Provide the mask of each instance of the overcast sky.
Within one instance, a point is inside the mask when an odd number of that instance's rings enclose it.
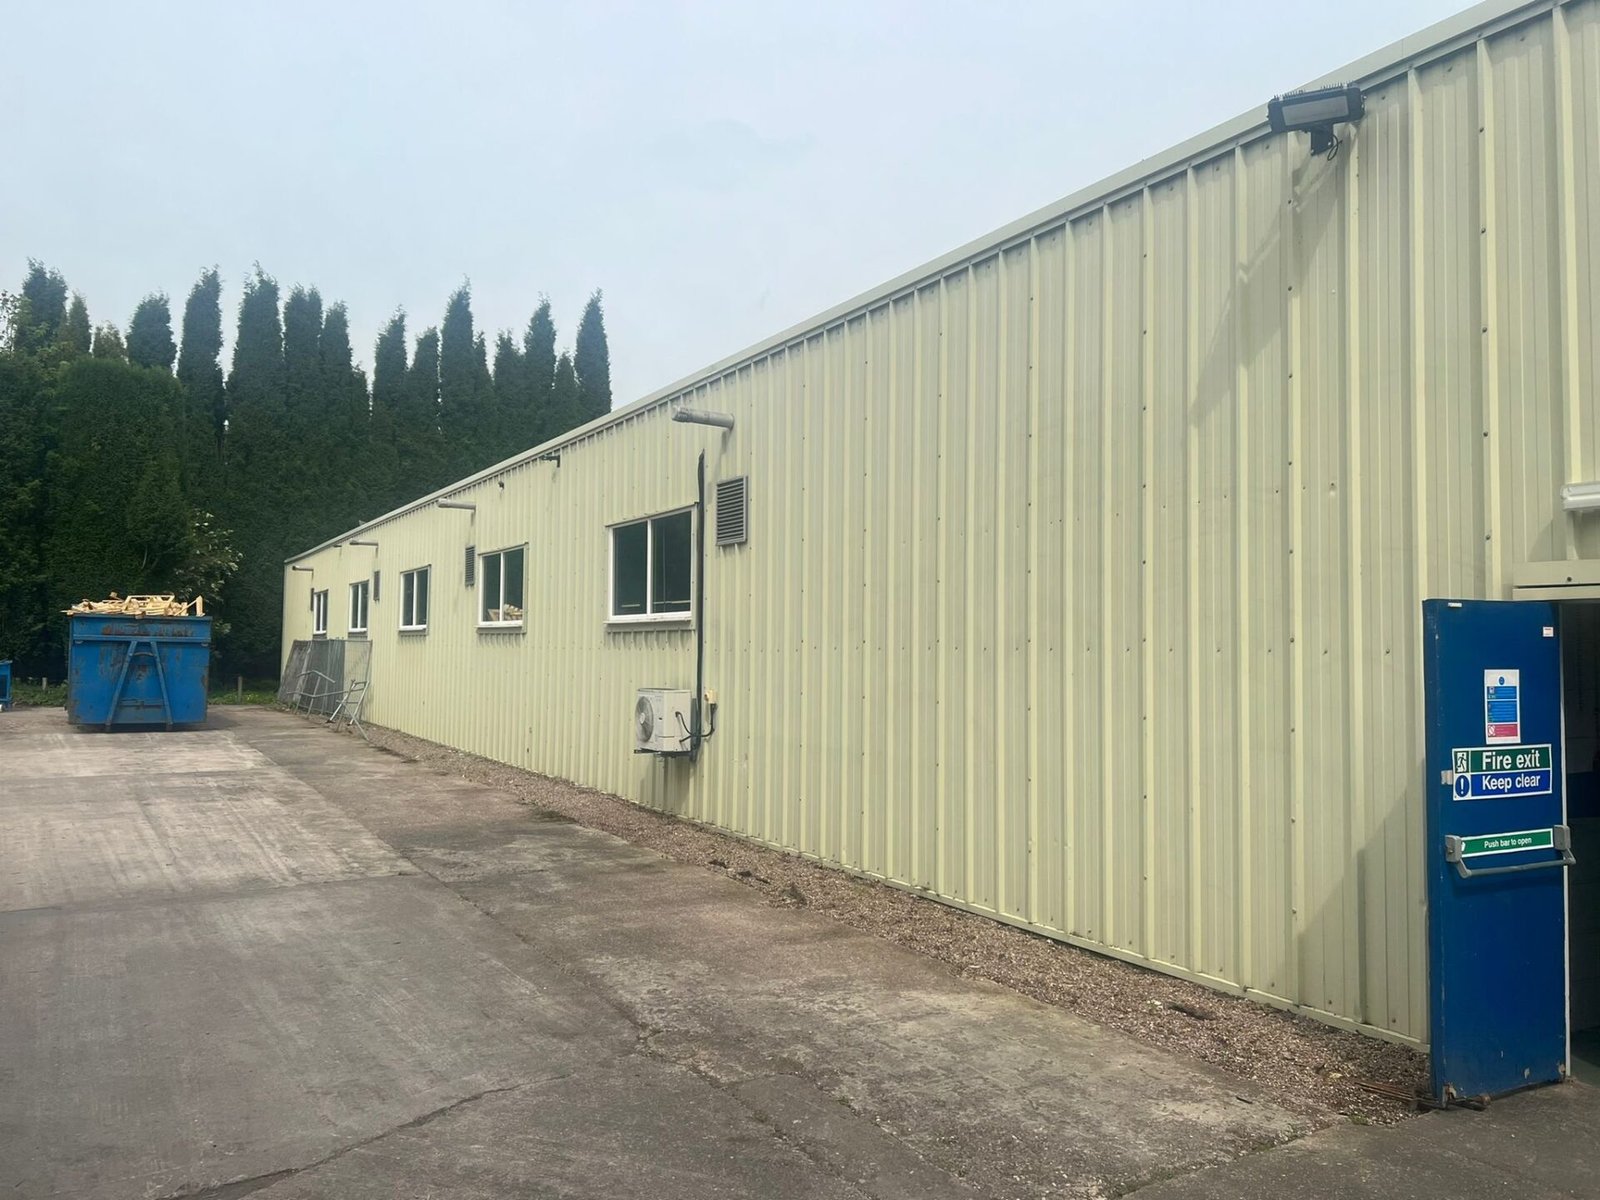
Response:
[[[375,333],[398,306],[408,313],[412,334],[440,320],[448,293],[470,278],[480,328],[523,328],[541,293],[550,295],[564,346],[590,290],[603,287],[617,404],[628,402],[965,242],[1459,10],[1457,0],[1355,0],[1309,5],[1277,0],[965,3],[806,0],[794,3],[403,3],[115,3],[5,4],[0,51],[6,129],[0,185],[0,286],[14,291],[31,256],[61,270],[98,320],[125,322],[145,292],[168,291],[176,314],[201,267],[220,266],[230,335],[241,282],[256,260],[286,288],[301,282],[348,303],[359,360],[370,365]]]

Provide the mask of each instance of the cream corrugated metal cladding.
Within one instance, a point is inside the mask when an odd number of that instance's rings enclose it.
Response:
[[[1508,596],[1509,570],[1525,561],[1600,557],[1600,523],[1568,519],[1556,504],[1559,485],[1599,474],[1600,3],[1482,7],[1340,75],[1367,88],[1367,114],[1333,161],[1309,157],[1304,136],[1270,137],[1253,114],[559,441],[561,465],[523,457],[446,490],[475,512],[413,506],[362,527],[373,548],[324,546],[299,559],[331,593],[337,637],[348,583],[382,568],[382,598],[372,605],[373,721],[610,791],[1147,964],[1408,1040],[1425,1036],[1418,604],[1425,595]],[[750,475],[749,543],[707,553],[707,684],[719,694],[718,732],[696,765],[631,754],[630,717],[639,685],[693,686],[692,632],[607,628],[608,524],[691,503],[702,448],[711,480]],[[463,551],[528,544],[526,631],[479,632]],[[428,634],[398,635],[401,570],[434,567]],[[311,635],[305,574],[287,575],[285,640]],[[734,414],[733,433],[672,422],[677,403]]]

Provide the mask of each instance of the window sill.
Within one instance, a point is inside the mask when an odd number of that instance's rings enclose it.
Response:
[[[405,637],[415,637],[425,635],[428,631],[428,626],[403,626],[398,629],[399,634]]]
[[[327,631],[322,631],[320,632],[314,632],[312,636],[314,640],[326,640],[328,636]]]
[[[606,623],[606,630],[613,633],[657,630],[669,632],[674,631],[690,630],[694,628],[694,620],[692,614],[663,614],[644,616],[611,616]]]
[[[364,639],[368,636],[368,631],[364,629],[351,629],[347,631],[347,637],[354,639]]]
[[[520,633],[524,631],[524,622],[508,622],[488,623],[480,622],[476,627],[480,633]]]

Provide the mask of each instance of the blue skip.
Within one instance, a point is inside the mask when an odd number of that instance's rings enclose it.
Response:
[[[71,724],[111,728],[154,725],[166,728],[203,722],[207,712],[211,634],[210,616],[148,617],[80,613],[71,615],[67,713]]]

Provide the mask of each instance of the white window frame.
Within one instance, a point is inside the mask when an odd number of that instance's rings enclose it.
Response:
[[[312,593],[313,637],[326,637],[328,632],[329,598],[329,589],[318,590],[314,589]]]
[[[422,633],[427,631],[428,627],[427,619],[420,623],[407,623],[407,617],[415,614],[416,585],[419,578],[424,582],[423,592],[428,596],[424,608],[431,606],[431,564],[401,573],[400,633]],[[411,613],[407,612],[407,584],[411,586]]]
[[[694,621],[699,567],[698,556],[695,552],[698,542],[696,506],[692,504],[613,523],[607,527],[607,585],[606,608],[608,625],[686,624]],[[660,519],[680,515],[686,512],[690,514],[690,587],[689,606],[687,610],[661,613],[621,614],[615,612],[615,536],[618,530],[642,524],[647,524],[646,593],[646,607],[654,604],[653,589],[655,553],[654,522]]]
[[[479,554],[475,582],[477,623],[479,629],[518,629],[523,628],[527,609],[528,573],[527,543],[523,543]],[[503,556],[512,552],[521,552],[523,557],[523,602],[521,606],[524,617],[512,620],[486,621],[482,615],[487,609],[504,607],[504,589],[505,577]],[[483,592],[486,582],[485,561],[490,558],[501,558],[497,573],[500,589],[499,604],[486,604]]]
[[[347,634],[366,634],[369,628],[370,618],[371,588],[370,578],[351,583],[349,587],[350,600],[348,613]],[[358,597],[361,620],[360,624],[355,623],[358,613]]]

